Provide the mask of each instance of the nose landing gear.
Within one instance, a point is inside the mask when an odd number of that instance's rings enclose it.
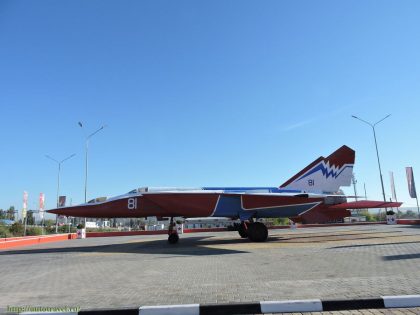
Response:
[[[168,239],[168,243],[171,244],[176,244],[178,242],[179,238],[178,234],[176,233],[171,233],[173,234],[169,234]]]
[[[179,241],[179,237],[178,233],[176,229],[176,226],[173,220],[173,217],[171,217],[171,218],[168,230],[168,243],[171,244],[175,244]]]

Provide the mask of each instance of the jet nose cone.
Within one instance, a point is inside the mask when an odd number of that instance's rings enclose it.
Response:
[[[91,207],[87,207],[83,205],[79,206],[73,206],[57,208],[48,210],[48,213],[50,213],[63,216],[80,217],[92,217],[92,209]]]
[[[68,213],[68,208],[66,212],[66,208],[57,208],[55,209],[47,210],[48,214],[49,213],[60,215],[68,215],[65,213]]]
[[[50,210],[45,211],[48,213],[58,214],[60,214],[56,212],[60,209],[52,209]]]

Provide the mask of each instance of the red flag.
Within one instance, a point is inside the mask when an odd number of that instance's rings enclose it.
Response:
[[[408,185],[409,193],[411,198],[417,198],[417,197],[414,178],[413,171],[412,167],[406,167],[406,172]]]
[[[59,207],[65,207],[66,201],[66,196],[59,196]]]
[[[39,215],[42,220],[44,217],[44,209],[45,197],[44,193],[40,193],[39,198]]]
[[[394,176],[392,171],[389,172],[390,176],[391,190],[393,200],[395,200],[396,202],[397,198],[396,193],[394,180]]]
[[[28,197],[28,193],[25,191],[24,190],[23,197],[23,205],[22,214],[22,218],[25,219],[27,215],[27,209]]]

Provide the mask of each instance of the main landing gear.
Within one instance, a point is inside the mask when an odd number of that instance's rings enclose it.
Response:
[[[168,230],[168,243],[171,244],[175,244],[178,242],[179,238],[178,233],[176,229],[176,226],[173,220],[173,217],[171,217],[171,218]]]
[[[247,223],[243,221],[242,221],[239,226],[238,228],[238,232],[241,238],[248,238],[248,230]],[[249,226],[249,223],[248,224]]]
[[[243,238],[249,238],[250,241],[255,242],[263,242],[267,240],[268,236],[268,232],[267,228],[263,223],[259,222],[248,222],[242,221],[238,229],[238,231],[239,235]]]

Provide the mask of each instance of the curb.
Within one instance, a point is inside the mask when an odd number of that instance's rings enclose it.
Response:
[[[252,303],[207,304],[164,305],[158,306],[142,306],[138,308],[124,309],[81,310],[77,313],[55,313],[62,315],[66,314],[71,315],[85,314],[86,315],[97,315],[101,314],[112,315],[116,314],[133,315],[179,315],[242,314],[286,313],[299,312],[297,313],[307,312],[340,311],[366,309],[407,308],[420,307],[420,295],[405,295],[401,296],[383,296],[376,298],[353,299],[341,300],[321,300],[319,299],[305,300],[264,301]],[[26,312],[20,314],[53,314],[51,313],[44,313]]]
[[[64,233],[62,234],[53,234],[49,235],[31,236],[22,237],[4,238],[0,238],[0,250],[5,249],[16,247],[26,246],[38,244],[42,243],[55,242],[76,239],[76,233]]]

